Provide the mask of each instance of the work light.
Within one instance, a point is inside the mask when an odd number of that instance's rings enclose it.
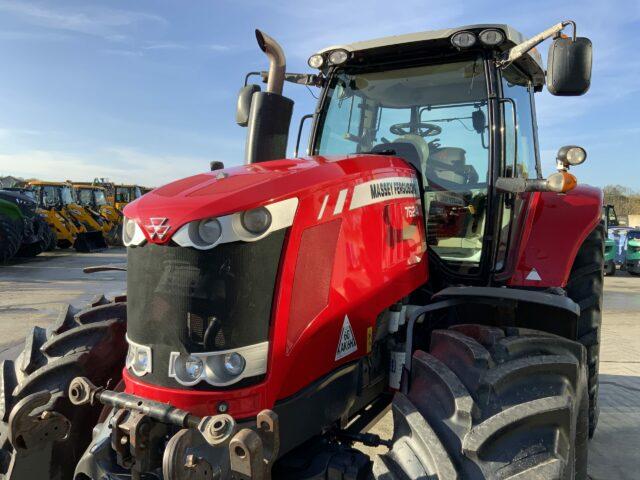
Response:
[[[468,48],[472,46],[476,43],[476,36],[471,32],[467,31],[463,31],[455,34],[451,37],[451,42],[455,47],[462,48]]]
[[[491,46],[495,46],[501,44],[504,40],[504,34],[500,30],[494,29],[487,29],[482,31],[479,35],[479,39],[484,45]]]
[[[324,59],[322,55],[318,54],[313,54],[308,60],[308,65],[312,68],[320,69],[323,65],[324,63]]]
[[[347,61],[348,57],[348,53],[346,50],[338,49],[339,50],[335,50],[330,53],[328,59],[330,64],[335,65],[339,65]]]

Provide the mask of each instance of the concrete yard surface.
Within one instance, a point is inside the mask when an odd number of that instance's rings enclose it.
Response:
[[[598,430],[590,444],[589,459],[589,475],[594,480],[635,480],[640,478],[640,345],[640,279],[619,271],[616,276],[605,278],[604,316],[602,329],[600,402],[601,410]],[[18,354],[24,337],[34,325],[46,326],[56,319],[59,309],[67,303],[81,306],[98,294],[113,296],[123,293],[126,287],[126,274],[122,272],[105,272],[88,275],[81,271],[86,266],[124,262],[126,258],[125,250],[121,248],[90,254],[78,254],[72,251],[58,251],[44,254],[33,259],[16,261],[0,267],[0,359],[13,358]],[[389,412],[372,430],[388,439],[392,433],[391,416]],[[381,449],[365,449],[369,451],[384,451]]]

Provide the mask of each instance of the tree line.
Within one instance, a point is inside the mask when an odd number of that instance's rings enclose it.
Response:
[[[608,185],[603,188],[604,198],[604,203],[614,205],[617,215],[619,216],[635,215],[640,214],[640,193],[629,188],[619,185]]]

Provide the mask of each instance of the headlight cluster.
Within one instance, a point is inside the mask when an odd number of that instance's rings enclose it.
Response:
[[[129,346],[126,362],[126,367],[138,376],[143,376],[152,372],[152,352],[150,347],[138,344],[127,339]]]
[[[208,250],[219,244],[239,241],[252,242],[263,238],[272,232],[292,225],[298,202],[298,198],[291,198],[286,200],[249,210],[215,218],[208,218],[191,222],[183,226],[171,237],[175,243],[184,247],[191,247],[201,250]]]
[[[183,354],[176,352],[171,353],[169,365],[169,377],[173,378],[179,383],[185,386],[192,386],[204,381],[214,386],[226,386],[237,382],[244,378],[260,375],[266,373],[268,349],[268,342],[262,343],[227,351],[199,353]]]

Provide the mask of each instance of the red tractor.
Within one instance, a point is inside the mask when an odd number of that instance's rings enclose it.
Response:
[[[273,39],[257,31],[258,44],[270,59],[266,91],[248,84],[239,92],[237,122],[248,128],[245,165],[229,168],[213,164],[210,171],[157,188],[126,207],[123,237],[128,250],[127,298],[97,298],[86,309],[67,308],[49,329],[34,327],[18,360],[4,362],[0,371],[0,479],[101,479],[282,479],[586,479],[587,443],[597,424],[598,363],[603,275],[602,195],[599,189],[578,185],[567,169],[586,160],[584,149],[572,145],[558,150],[558,173],[542,178],[533,98],[545,85],[553,95],[581,95],[589,89],[592,43],[576,36],[574,22],[562,22],[528,40],[507,25],[479,25],[391,37],[324,49],[308,59],[316,74],[287,74],[283,51]],[[281,94],[285,81],[321,88],[306,157],[285,159],[293,102]],[[386,440],[366,431],[389,407],[393,410],[394,437]],[[553,36],[546,74],[535,46]],[[385,453],[370,457],[354,446],[381,446]],[[560,32],[573,25],[571,37]]]

